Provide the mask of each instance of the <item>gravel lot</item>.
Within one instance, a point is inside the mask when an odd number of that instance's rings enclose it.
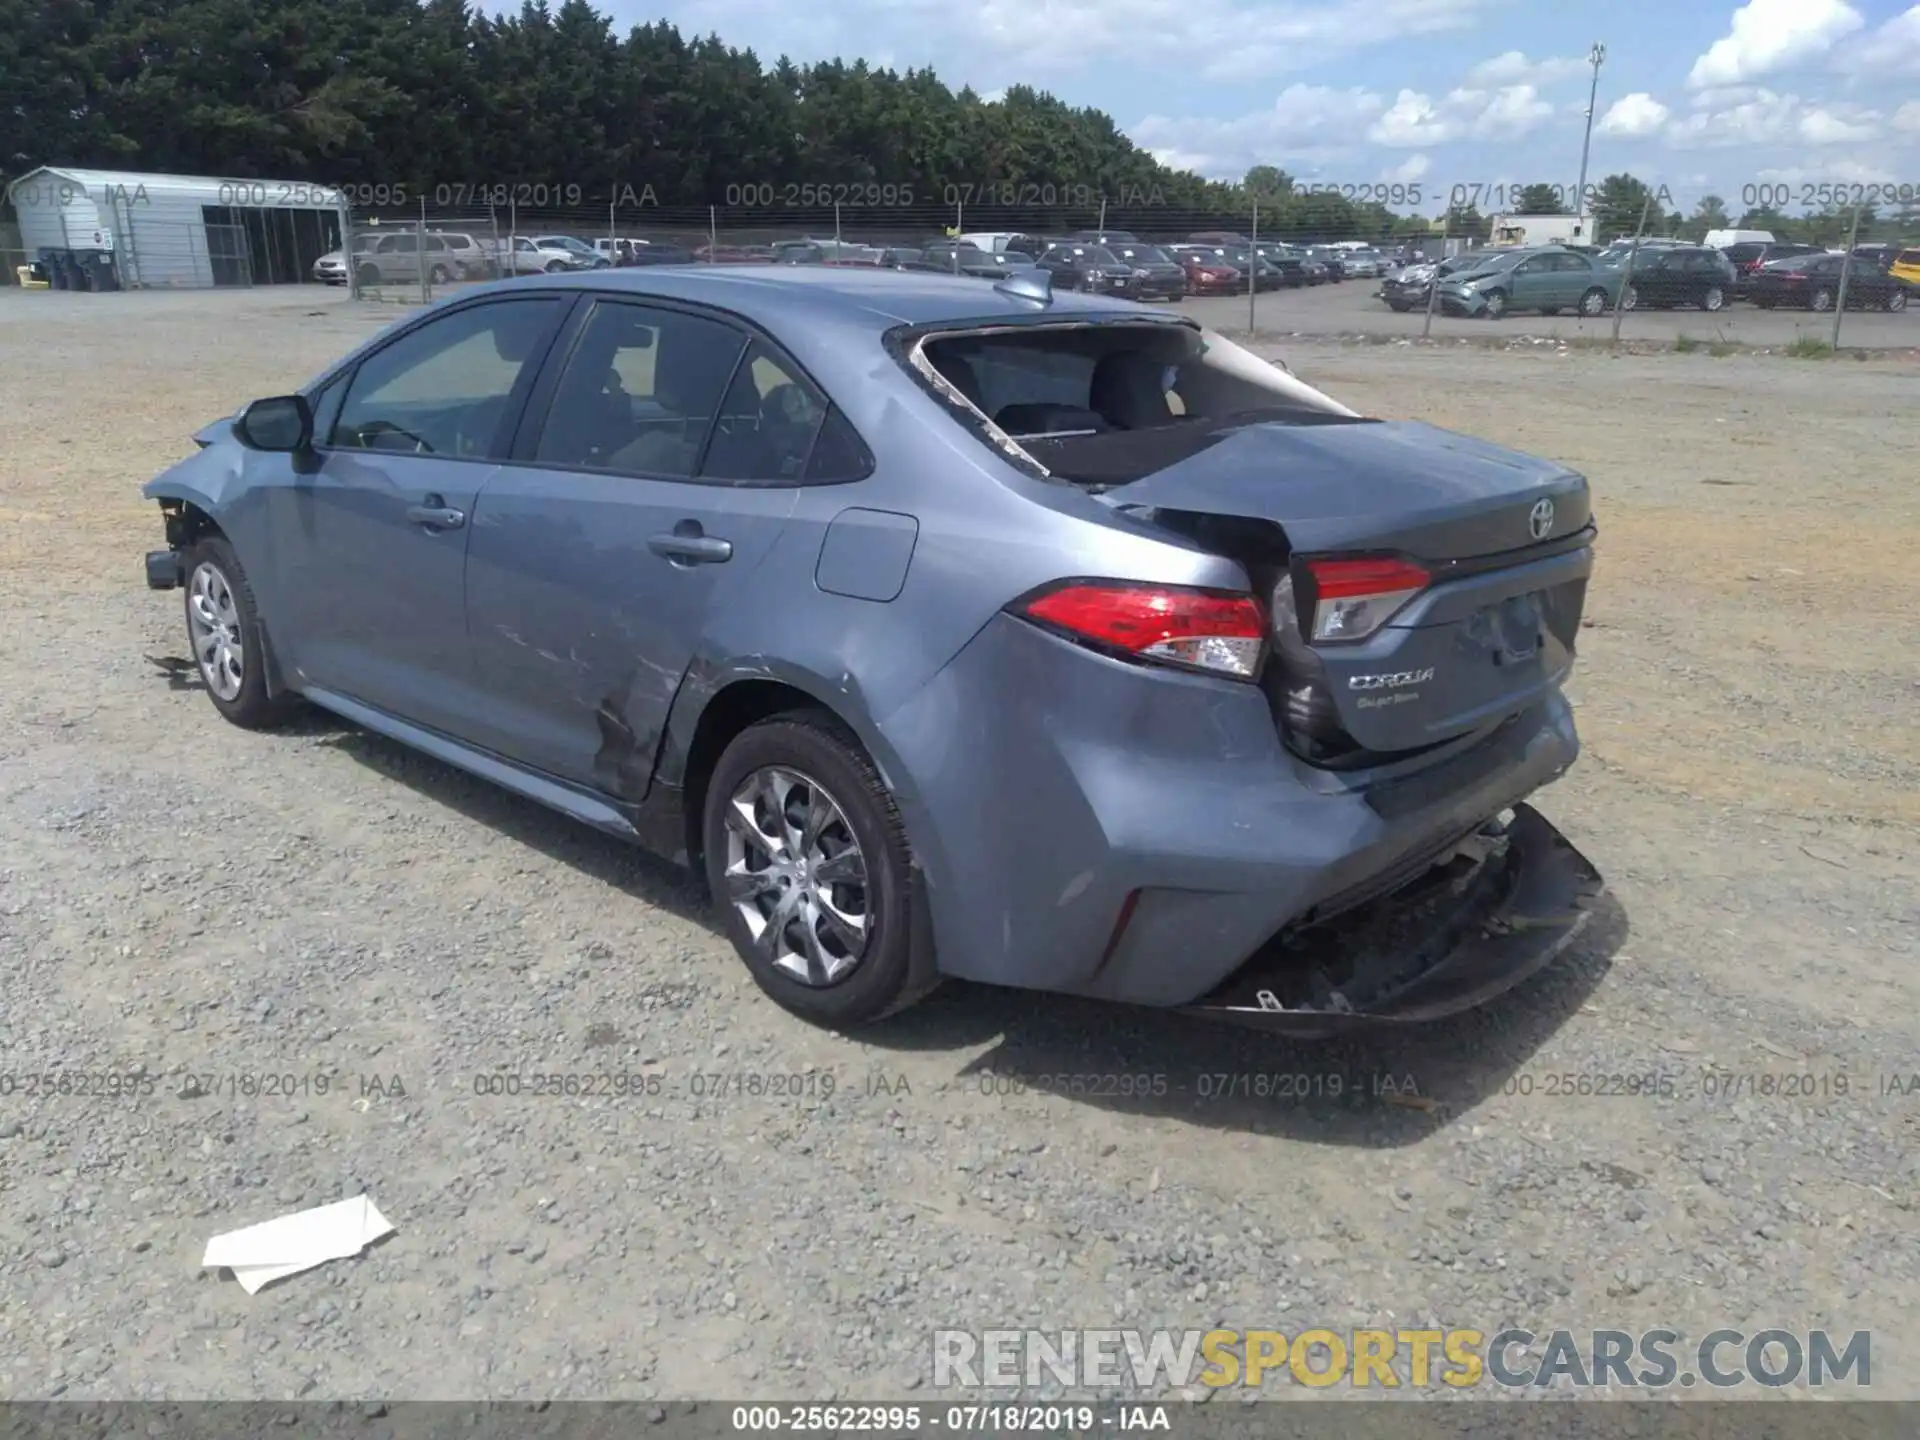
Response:
[[[0,1396],[34,1398],[889,1397],[928,1380],[934,1327],[1441,1325],[1874,1330],[1876,1395],[1918,1397],[1920,1097],[1888,1090],[1918,1070],[1920,507],[1912,438],[1920,369],[1894,364],[1302,343],[1284,352],[1298,373],[1365,411],[1447,424],[1576,464],[1595,482],[1602,551],[1576,687],[1587,753],[1541,806],[1609,876],[1614,895],[1580,954],[1468,1021],[1374,1039],[1303,1045],[1111,1008],[954,986],[862,1044],[804,1028],[758,996],[688,883],[613,842],[325,718],[271,737],[228,728],[187,678],[179,599],[143,589],[139,558],[161,535],[137,489],[208,420],[298,381],[392,314],[312,292],[0,296],[0,522],[13,677],[0,702]],[[399,1230],[376,1248],[253,1295],[198,1264],[210,1235],[366,1190]],[[660,1093],[630,1099],[479,1096],[477,1075],[657,1074]],[[1135,1101],[1004,1090],[1007,1075],[1162,1075],[1166,1094]],[[51,1069],[149,1078],[118,1098],[25,1095],[26,1077]],[[1202,1098],[1216,1075],[1307,1075],[1319,1099]],[[1562,1076],[1668,1075],[1666,1098],[1569,1096]],[[799,1100],[753,1094],[755,1075],[813,1074]],[[1756,1092],[1782,1076],[1813,1077],[1808,1099]]]

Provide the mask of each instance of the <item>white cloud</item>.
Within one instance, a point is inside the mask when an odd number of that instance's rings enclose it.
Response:
[[[1007,93],[1005,89],[997,89],[986,92],[980,96],[982,103],[989,104],[997,104],[1003,102]]]
[[[1735,84],[1759,79],[1825,54],[1840,39],[1864,27],[1866,21],[1846,0],[1751,0],[1733,13],[1729,32],[1697,59],[1688,77],[1688,85],[1697,88]]]
[[[1381,173],[1381,180],[1388,183],[1409,183],[1419,180],[1427,174],[1431,167],[1431,161],[1426,154],[1413,154],[1399,164]]]
[[[1657,133],[1667,122],[1671,113],[1668,107],[1646,92],[1634,92],[1613,103],[1595,125],[1598,134],[1625,137],[1643,137]]]
[[[1702,107],[1671,123],[1664,132],[1667,143],[1675,149],[1721,148],[1791,142],[1796,136],[1799,102],[1796,97],[1760,90],[1736,103],[1720,107]]]
[[[1464,139],[1494,140],[1519,138],[1538,128],[1554,111],[1554,105],[1541,99],[1533,85],[1513,85],[1494,90],[1461,88],[1451,91],[1437,101],[1425,93],[1402,89],[1394,102],[1369,128],[1368,137],[1375,144],[1397,148],[1423,148]]]
[[[1834,56],[1834,68],[1843,72],[1871,76],[1920,76],[1920,5],[1916,5],[1881,26],[1862,42],[1848,47]]]
[[[1214,178],[1237,179],[1255,164],[1271,163],[1298,175],[1315,164],[1354,158],[1352,145],[1327,145],[1328,137],[1354,136],[1385,109],[1385,101],[1379,94],[1358,87],[1344,90],[1295,83],[1281,92],[1269,108],[1229,120],[1148,116],[1129,129],[1130,138],[1166,163]]]
[[[1825,162],[1817,168],[1797,167],[1769,168],[1758,171],[1756,178],[1762,182],[1788,186],[1814,184],[1884,185],[1896,183],[1896,177],[1890,172],[1876,165],[1852,160]]]
[[[1587,73],[1590,62],[1581,58],[1552,58],[1531,61],[1522,51],[1512,50],[1475,65],[1465,78],[1468,86],[1491,87],[1522,84],[1545,85]]]
[[[1821,145],[1856,143],[1876,138],[1880,134],[1879,116],[1873,111],[1854,112],[1844,107],[1821,108],[1815,107],[1807,110],[1799,117],[1797,128],[1800,138],[1808,144]]]
[[[1906,102],[1896,112],[1892,119],[1893,127],[1897,133],[1905,133],[1920,130],[1920,100]]]

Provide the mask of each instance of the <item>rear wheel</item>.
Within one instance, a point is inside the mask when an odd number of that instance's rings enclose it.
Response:
[[[429,273],[430,284],[443,285],[447,283],[451,277],[448,268],[442,264],[436,264],[431,269]]]
[[[1629,284],[1625,289],[1621,302],[1621,309],[1630,311],[1636,309],[1640,302],[1640,293],[1636,286]]]
[[[199,540],[183,555],[185,617],[192,654],[211,701],[225,719],[245,729],[267,729],[284,722],[301,707],[298,697],[290,695],[270,696],[267,691],[264,643],[250,585],[228,541],[216,534]]]
[[[1885,307],[1888,312],[1895,313],[1903,312],[1907,305],[1908,295],[1903,291],[1896,290],[1889,295],[1885,303]]]
[[[1809,308],[1817,312],[1829,311],[1833,308],[1834,300],[1834,293],[1830,290],[1822,288],[1814,291],[1809,300]]]
[[[369,263],[359,266],[356,273],[358,281],[361,286],[377,286],[381,280],[381,276],[377,267]]]
[[[830,1026],[856,1026],[885,1018],[922,998],[937,982],[930,945],[913,935],[914,876],[904,826],[890,793],[854,736],[825,711],[804,710],[774,717],[744,730],[722,754],[709,783],[702,821],[706,877],[730,939],[756,982],[777,1004],[807,1019]]]
[[[1702,309],[1709,312],[1718,312],[1725,306],[1725,295],[1723,289],[1717,286],[1712,286],[1707,289],[1701,297],[1700,304]]]
[[[1506,294],[1499,290],[1492,290],[1485,297],[1485,316],[1490,319],[1500,319],[1507,313],[1508,301]]]
[[[1578,309],[1583,316],[1594,317],[1602,315],[1607,307],[1607,296],[1605,290],[1596,286],[1583,295]]]

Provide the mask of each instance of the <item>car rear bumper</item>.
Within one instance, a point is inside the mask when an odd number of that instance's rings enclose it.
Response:
[[[1451,861],[1343,919],[1272,942],[1218,989],[1185,1009],[1194,1014],[1271,1031],[1318,1034],[1357,1026],[1431,1021],[1482,1005],[1522,983],[1567,950],[1586,927],[1606,886],[1595,867],[1535,810],[1519,804],[1506,824],[1494,822],[1472,838]]]
[[[1399,888],[1418,877],[1486,822],[1560,776],[1575,760],[1579,747],[1570,709],[1558,690],[1489,733],[1396,768],[1348,776],[1309,767],[1285,750],[1264,693],[1254,685],[1141,667],[1099,656],[1003,615],[882,727],[906,784],[898,784],[910,838],[927,874],[939,968],[958,978],[1163,1007],[1202,1004],[1277,936]]]

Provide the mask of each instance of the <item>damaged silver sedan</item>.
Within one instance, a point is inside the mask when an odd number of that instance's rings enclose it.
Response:
[[[1179,315],[1095,295],[1053,294],[1043,274],[983,281],[894,271],[741,266],[606,270],[482,285],[396,324],[295,393],[258,400],[199,434],[200,451],[145,486],[164,516],[166,545],[145,557],[149,586],[183,591],[185,630],[213,706],[233,724],[268,728],[310,703],[701,871],[739,956],[774,1000],[820,1023],[855,1026],[903,1009],[947,977],[1167,1007],[1293,1030],[1445,1016],[1513,987],[1573,940],[1602,884],[1589,864],[1525,801],[1571,766],[1579,747],[1564,691],[1593,560],[1589,488],[1565,467],[1416,423],[1371,420]]]

